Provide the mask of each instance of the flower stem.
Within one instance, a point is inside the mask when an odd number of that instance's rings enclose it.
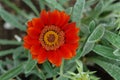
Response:
[[[62,63],[60,69],[60,76],[64,75],[63,74],[63,70],[64,64],[64,60],[63,58]]]
[[[56,80],[56,76],[55,77],[54,75],[53,80]]]

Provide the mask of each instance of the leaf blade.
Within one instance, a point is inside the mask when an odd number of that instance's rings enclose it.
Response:
[[[10,23],[10,24],[23,31],[27,30],[26,29],[26,27],[19,23],[19,22],[15,16],[11,14],[4,10],[5,9],[0,8],[0,15],[5,21]]]
[[[22,42],[17,42],[19,41],[12,40],[0,39],[0,44],[3,45],[22,45]]]
[[[109,59],[116,60],[120,61],[120,58],[119,57],[114,55],[113,53],[114,49],[104,46],[100,45],[96,45],[93,49],[93,51],[97,54]]]
[[[80,26],[80,21],[81,17],[85,4],[85,0],[77,0],[74,6],[72,16],[72,20],[76,22],[78,27]]]
[[[23,73],[23,64],[20,64],[20,65],[10,70],[4,74],[0,76],[0,80],[8,80],[16,76],[17,75],[19,75],[22,71]]]
[[[106,62],[102,60],[96,59],[98,58],[93,58],[93,60],[92,61],[99,65],[101,67],[112,76],[115,80],[119,80],[120,79],[120,75],[119,77],[120,73],[120,67],[117,66],[113,64]]]
[[[99,25],[99,26],[95,28],[95,29],[89,37],[88,40],[90,42],[95,42],[102,38],[103,34],[104,36],[105,29],[103,25]]]
[[[104,38],[110,42],[111,44],[119,49],[120,49],[120,36],[112,32],[106,30],[104,37]]]
[[[39,12],[38,11],[34,5],[31,0],[21,0],[26,4],[34,11],[37,16],[39,16]]]

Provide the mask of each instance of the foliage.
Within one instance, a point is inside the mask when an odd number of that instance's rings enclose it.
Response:
[[[94,63],[95,64],[96,64],[103,69],[115,80],[119,80],[120,78],[120,25],[120,2],[114,2],[114,0],[76,0],[75,4],[72,6],[70,6],[70,0],[36,0],[40,8],[38,11],[38,9],[35,5],[32,0],[22,0],[22,4],[23,3],[31,9],[32,10],[28,12],[20,8],[15,4],[17,3],[12,2],[9,0],[1,0],[1,2],[5,5],[9,7],[13,10],[15,14],[13,14],[6,10],[5,9],[4,7],[0,6],[0,15],[2,19],[6,22],[8,22],[18,30],[22,31],[21,34],[26,31],[26,27],[25,23],[30,19],[34,17],[38,17],[39,16],[39,12],[43,9],[52,10],[56,9],[62,11],[66,11],[71,17],[71,21],[75,21],[80,29],[81,30],[79,34],[80,38],[80,45],[77,51],[76,52],[77,54],[73,59],[66,61],[63,60],[61,67],[55,67],[48,62],[46,62],[43,64],[39,64],[34,60],[32,60],[28,50],[26,50],[21,46],[23,42],[21,40],[21,42],[13,40],[0,39],[0,44],[1,46],[6,45],[14,45],[19,47],[13,49],[13,48],[5,50],[1,50],[0,53],[0,80],[13,80],[13,78],[16,80],[22,80],[20,76],[24,74],[26,78],[27,77],[31,76],[31,80],[44,80],[48,79],[59,80],[90,80],[97,80],[101,79],[95,76],[95,72],[91,71],[87,68],[87,66],[91,66],[90,64],[95,67]],[[9,54],[11,57],[10,59],[8,56]],[[75,71],[78,70],[78,72]]]

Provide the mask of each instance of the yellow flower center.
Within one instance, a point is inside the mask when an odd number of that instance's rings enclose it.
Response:
[[[59,37],[57,33],[53,31],[49,31],[45,33],[44,36],[44,40],[46,44],[50,46],[54,45],[58,43],[58,39]]]
[[[52,25],[48,26],[45,26],[43,30],[42,30],[40,35],[39,40],[42,46],[47,50],[55,50],[61,46],[63,43],[64,45],[64,33],[59,27]]]

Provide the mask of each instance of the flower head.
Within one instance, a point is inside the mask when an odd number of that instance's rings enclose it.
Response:
[[[28,21],[27,26],[28,26],[27,30],[27,34],[24,38],[24,47],[27,49],[29,49],[32,55],[32,58],[37,60],[39,62],[37,63],[42,63],[46,61],[47,60],[57,66],[60,66],[62,59],[69,59],[75,56],[77,47],[78,47],[78,43],[79,39],[78,34],[79,29],[77,28],[75,22],[73,22],[69,23],[70,18],[71,17],[64,12],[65,11],[61,12],[55,9],[53,12],[48,11],[47,13],[45,10],[42,10],[40,17],[36,18],[34,18],[30,21]]]

